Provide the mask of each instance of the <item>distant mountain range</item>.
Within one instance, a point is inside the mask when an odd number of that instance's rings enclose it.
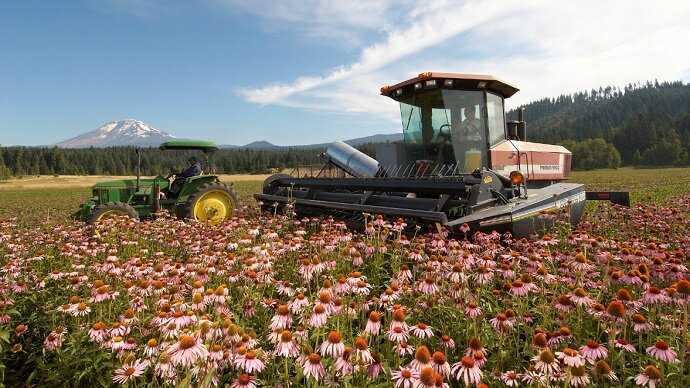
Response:
[[[106,123],[94,130],[56,144],[56,146],[64,148],[93,148],[125,146],[156,147],[162,143],[176,138],[175,136],[150,126],[141,121],[132,119],[114,121]],[[235,149],[268,150],[277,150],[291,148],[306,149],[326,147],[328,143],[310,144],[291,146],[282,146],[273,144],[267,141],[256,141],[245,145],[221,145],[220,148]],[[369,143],[381,143],[398,141],[402,140],[402,134],[381,134],[347,140],[345,142],[353,146],[357,146]]]

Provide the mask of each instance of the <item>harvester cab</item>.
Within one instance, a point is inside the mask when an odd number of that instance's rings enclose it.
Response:
[[[166,176],[159,175],[153,178],[141,178],[141,157],[144,150],[137,149],[137,178],[101,182],[93,186],[91,198],[82,205],[76,216],[88,222],[93,223],[114,216],[126,216],[136,219],[153,217],[161,210],[166,210],[179,217],[215,224],[231,217],[237,204],[237,199],[232,187],[225,184],[214,174],[210,157],[218,148],[213,142],[206,141],[177,139],[163,143],[159,148],[164,151],[177,151],[189,154],[202,154],[205,164],[194,173],[184,174],[173,172]]]
[[[346,178],[296,177],[280,174],[269,177],[265,182],[263,192],[255,196],[268,210],[291,202],[299,214],[379,214],[396,217],[412,218],[453,228],[466,224],[477,229],[509,230],[518,236],[543,231],[560,218],[576,225],[580,220],[586,199],[607,199],[627,205],[627,193],[586,193],[583,184],[565,182],[570,175],[571,153],[562,146],[527,142],[526,127],[521,110],[518,121],[506,123],[504,101],[518,91],[516,87],[490,76],[483,75],[427,72],[399,84],[381,87],[381,94],[399,102],[403,134],[403,142],[383,144],[377,147],[376,160],[341,142],[336,142],[329,146],[323,156],[327,164],[347,172]]]

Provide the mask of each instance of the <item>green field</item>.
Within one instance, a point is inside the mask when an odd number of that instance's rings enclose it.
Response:
[[[584,183],[588,190],[630,190],[633,203],[639,201],[649,201],[655,203],[662,203],[670,198],[690,191],[690,168],[640,169],[623,168],[614,170],[577,171],[573,173],[571,181]],[[17,217],[22,223],[51,222],[65,219],[88,197],[90,192],[88,188],[80,187],[65,187],[45,189],[28,188],[14,188],[9,184],[0,182],[0,218]],[[244,204],[254,205],[252,194],[261,191],[262,180],[248,180],[234,183],[234,187]]]

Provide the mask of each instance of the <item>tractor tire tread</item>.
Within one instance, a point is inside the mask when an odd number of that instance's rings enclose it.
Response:
[[[126,203],[117,201],[115,202],[109,202],[96,206],[89,216],[87,220],[87,224],[95,224],[98,220],[101,215],[106,211],[111,210],[118,210],[130,217],[136,220],[139,220],[139,215],[133,207]]]

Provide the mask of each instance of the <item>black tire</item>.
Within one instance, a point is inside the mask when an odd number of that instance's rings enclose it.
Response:
[[[104,215],[112,213],[114,214],[125,215],[135,220],[139,220],[139,216],[135,209],[131,206],[125,203],[121,202],[108,202],[108,203],[96,206],[89,216],[87,220],[87,224],[94,224],[100,220]]]
[[[292,178],[292,176],[287,174],[281,173],[276,173],[266,178],[263,184],[262,192],[263,194],[272,195],[276,194],[279,190],[281,188],[273,183],[279,179],[286,178]],[[273,214],[275,212],[280,212],[284,206],[283,204],[278,204],[277,208],[274,203],[264,203],[260,206],[260,210],[265,213]]]
[[[238,204],[237,196],[231,187],[223,183],[207,183],[198,187],[197,191],[190,195],[184,204],[178,207],[177,214],[178,218],[191,219],[196,219],[194,212],[195,205],[199,199],[203,198],[206,193],[217,191],[225,193],[229,198],[232,207],[229,214],[226,215],[225,220],[229,219],[233,214]]]

